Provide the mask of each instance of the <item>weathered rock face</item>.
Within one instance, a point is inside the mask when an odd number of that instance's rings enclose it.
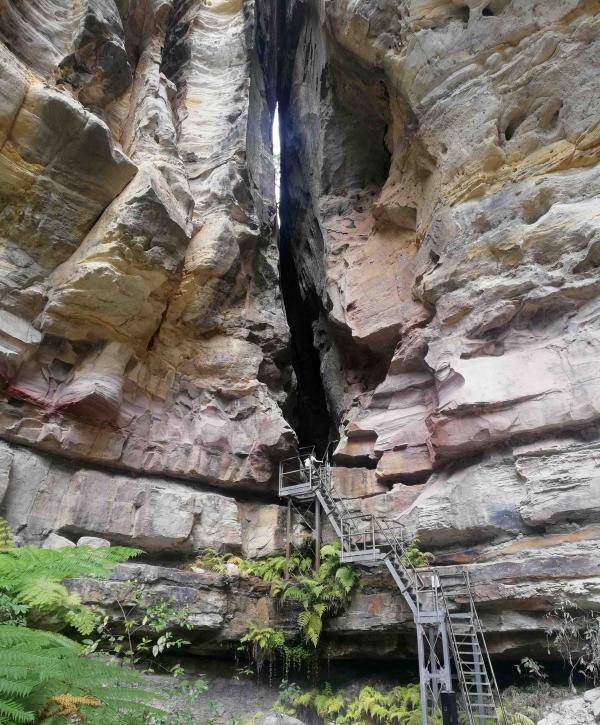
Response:
[[[577,697],[575,697],[555,703],[548,707],[545,715],[542,719],[538,721],[537,725],[595,725],[600,719],[600,688],[594,688]]]
[[[592,254],[598,229],[598,81],[589,64],[599,45],[596,3],[477,2],[449,3],[338,2],[326,4],[290,3],[287,22],[295,44],[284,69],[285,115],[284,169],[287,173],[285,239],[292,249],[305,295],[317,307],[320,328],[330,331],[325,344],[316,330],[326,388],[345,435],[337,455],[345,461],[377,460],[381,478],[404,482],[448,461],[488,449],[517,436],[535,436],[587,426],[599,417],[595,400],[598,280]],[[379,384],[374,390],[365,359],[368,350],[380,359]]]
[[[258,27],[268,21],[270,5],[219,0],[210,4],[175,1],[81,3],[74,14],[57,0],[42,10],[36,1],[0,9],[0,142],[0,227],[3,274],[0,351],[3,394],[0,409],[0,433],[8,440],[78,459],[141,472],[186,478],[221,486],[261,489],[271,486],[274,457],[287,449],[294,438],[279,409],[287,376],[287,332],[277,282],[276,226],[270,132],[275,77],[268,50],[257,45]]]
[[[172,567],[164,567],[135,564],[125,564],[117,567],[108,581],[81,579],[70,584],[70,590],[77,591],[83,602],[118,608],[118,601],[123,605],[131,602],[133,595],[143,591],[142,605],[162,601],[171,601],[173,605],[187,610],[193,640],[191,649],[199,654],[204,654],[235,651],[241,637],[246,632],[248,621],[286,626],[285,618],[278,613],[268,595],[268,587],[239,575],[219,575],[211,572],[178,570]]]
[[[210,546],[256,557],[283,550],[284,509],[273,500],[276,460],[293,449],[294,436],[281,411],[294,406],[300,439],[324,440],[332,424],[341,431],[334,482],[353,510],[397,518],[446,564],[472,563],[472,580],[494,651],[518,655],[543,642],[544,614],[562,598],[599,607],[600,447],[600,224],[600,83],[595,68],[600,49],[599,0],[286,0],[148,0],[86,0],[73,9],[61,0],[24,0],[0,6],[0,483],[1,514],[7,517],[20,539],[54,547],[87,536],[139,546],[164,564]],[[348,612],[328,625],[333,655],[399,653],[410,639],[410,618],[382,573],[372,573]],[[281,268],[298,388],[290,398],[289,336],[279,289],[271,125],[276,101],[282,118]],[[205,591],[208,610],[198,617],[220,630],[233,605],[217,580],[171,569],[169,587]],[[245,595],[239,594],[236,628],[247,623]]]
[[[166,478],[133,477],[92,468],[20,447],[0,443],[1,476],[3,483],[3,511],[20,541],[40,545],[67,545],[85,534],[103,538],[112,543],[139,547],[153,557],[185,557],[206,548],[224,551],[237,551],[249,558],[280,553],[284,546],[281,523],[285,518],[285,507],[276,505],[238,503],[235,499]]]
[[[537,617],[570,592],[584,606],[594,600],[600,583],[597,566],[600,481],[595,458],[600,447],[597,398],[600,289],[595,251],[599,238],[600,84],[591,59],[600,52],[600,7],[596,1],[540,2],[533,0],[442,2],[308,1],[287,3],[287,44],[280,82],[283,134],[282,244],[293,259],[303,302],[312,311],[313,335],[329,409],[342,437],[336,453],[338,464],[376,478],[389,492],[364,487],[359,509],[398,518],[444,561],[478,562],[473,574],[491,630],[527,630],[529,625],[515,616],[513,598]],[[369,628],[369,604],[362,602],[347,616]],[[519,639],[506,636],[503,647],[508,651]],[[504,612],[494,625],[491,611]]]

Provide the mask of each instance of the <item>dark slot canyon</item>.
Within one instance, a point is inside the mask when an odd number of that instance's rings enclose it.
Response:
[[[314,343],[314,323],[318,317],[309,300],[303,299],[300,290],[295,262],[289,243],[289,230],[283,220],[279,240],[282,293],[288,322],[290,329],[291,360],[295,376],[296,388],[291,393],[288,403],[289,419],[297,435],[300,447],[315,446],[319,455],[323,454],[332,436],[332,424],[321,376],[319,352]],[[281,218],[285,220],[285,186],[282,182]]]
[[[356,239],[367,241],[367,234],[356,227],[366,219],[389,174],[391,159],[388,136],[390,121],[389,95],[382,77],[350,56],[346,50],[324,38],[316,3],[292,2],[280,4],[276,31],[278,39],[277,90],[281,150],[279,220],[280,281],[291,338],[291,357],[297,383],[288,405],[288,416],[301,445],[316,445],[320,451],[339,436],[340,426],[352,398],[383,381],[398,337],[392,332],[363,341],[354,337],[347,317],[351,317],[358,302],[347,298],[340,281],[329,278],[330,272],[340,263],[344,250]],[[365,456],[357,464],[373,468],[375,461]]]
[[[517,682],[528,725],[546,716],[544,700],[576,698],[560,666],[566,628],[588,669],[599,682],[600,540],[600,173],[599,0],[16,0],[0,0],[0,546],[10,562],[24,546],[35,558],[78,557],[90,547],[112,561],[101,577],[87,577],[85,567],[47,589],[114,618],[126,611],[133,586],[140,623],[153,611],[172,637],[140,628],[147,655],[210,677],[213,688],[184,722],[286,724],[273,710],[281,677],[281,695],[310,697],[360,695],[363,685],[405,692],[429,666],[431,690],[455,686],[461,653],[441,632],[467,636],[475,676],[487,647],[502,688],[516,682],[518,662],[534,685]],[[19,627],[55,632],[54,619],[18,609]],[[61,606],[59,630],[80,644],[79,634]],[[308,725],[319,719],[309,708],[286,708]],[[213,695],[225,706],[214,718],[207,703]],[[360,713],[351,725],[380,725]],[[100,707],[87,721],[105,725]],[[121,561],[119,547],[132,547],[132,558]],[[297,450],[314,445],[317,461]],[[179,617],[161,616],[167,602]]]

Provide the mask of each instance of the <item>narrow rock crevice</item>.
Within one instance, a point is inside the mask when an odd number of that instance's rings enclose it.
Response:
[[[290,246],[289,229],[282,224],[279,240],[281,285],[291,339],[291,359],[296,379],[296,385],[288,405],[288,413],[290,421],[296,432],[301,446],[314,445],[321,451],[326,447],[332,431],[332,422],[328,407],[320,369],[320,359],[319,352],[314,343],[314,328],[318,319],[318,312],[310,300],[303,299],[298,278],[298,272]],[[280,207],[285,210],[285,203]]]
[[[298,385],[289,416],[302,444],[316,444],[321,447],[338,435],[338,429],[356,396],[377,386],[385,376],[395,344],[396,335],[360,327],[365,315],[355,272],[367,259],[349,259],[356,269],[347,273],[348,261],[345,257],[349,246],[366,245],[375,222],[370,212],[388,177],[391,159],[387,139],[391,118],[387,88],[378,73],[358,62],[349,52],[324,36],[318,3],[300,3],[290,0],[279,20],[279,49],[277,98],[280,110],[281,170],[280,227],[279,242],[282,290],[291,337],[292,361]]]

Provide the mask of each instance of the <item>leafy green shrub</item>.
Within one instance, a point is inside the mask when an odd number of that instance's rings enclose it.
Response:
[[[569,683],[572,687],[574,675],[579,673],[596,686],[600,683],[600,612],[579,610],[570,600],[565,600],[548,615],[549,625],[547,631],[549,648],[556,650],[570,667]]]
[[[421,568],[428,567],[434,559],[434,555],[429,552],[425,552],[420,549],[420,543],[418,537],[414,537],[405,548],[402,563],[406,566],[411,565],[415,568]]]
[[[130,588],[122,597],[117,599],[117,610],[109,614],[100,608],[94,608],[94,621],[92,637],[84,640],[88,653],[97,652],[104,652],[123,658],[131,664],[143,665],[146,671],[150,672],[155,670],[157,666],[173,674],[181,674],[182,670],[180,665],[176,664],[167,669],[161,666],[158,661],[161,655],[171,650],[179,649],[188,644],[187,640],[174,635],[172,628],[192,629],[189,619],[189,609],[176,606],[173,601],[162,600],[145,603],[145,586],[135,579]]]
[[[526,657],[521,659],[519,664],[515,666],[519,675],[533,681],[540,682],[547,679],[548,676],[543,665],[532,658]]]

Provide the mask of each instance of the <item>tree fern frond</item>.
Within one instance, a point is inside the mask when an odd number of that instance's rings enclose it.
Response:
[[[77,651],[78,653],[82,651],[81,645],[58,633],[52,632],[43,632],[13,625],[5,624],[0,624],[0,649],[4,650],[9,647],[18,646],[26,647],[29,643],[37,653],[40,649],[61,648]]]
[[[15,595],[16,601],[35,607],[41,610],[52,610],[67,604],[69,599],[69,593],[65,586],[57,582],[45,577],[37,577],[23,584]]]
[[[96,617],[93,610],[89,607],[81,605],[68,610],[65,616],[65,621],[69,624],[81,634],[85,636],[91,634],[94,630],[96,622]]]
[[[285,601],[291,599],[295,601],[302,602],[306,600],[306,594],[300,587],[294,586],[290,586],[284,590],[282,596],[282,600]]]
[[[11,722],[20,723],[29,723],[35,721],[35,714],[27,711],[19,701],[2,697],[0,699],[0,715],[6,717],[9,723]]]
[[[0,698],[5,697],[12,697],[16,696],[23,698],[30,694],[35,687],[35,683],[30,681],[14,680],[6,678],[2,678],[0,681]]]
[[[115,665],[99,657],[83,657],[83,646],[60,635],[9,625],[0,625],[0,714],[17,723],[33,722],[33,718],[24,719],[26,714],[32,715],[45,704],[50,696],[57,692],[71,693],[75,697],[95,697],[104,705],[121,713],[123,720],[129,722],[129,715],[147,711],[147,702],[156,694],[132,685],[139,682],[139,675],[133,670]],[[89,722],[105,723],[109,721],[90,717]],[[22,709],[14,711],[15,703]]]
[[[0,551],[4,551],[12,549],[14,546],[14,541],[12,531],[7,521],[0,517]]]

